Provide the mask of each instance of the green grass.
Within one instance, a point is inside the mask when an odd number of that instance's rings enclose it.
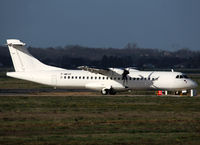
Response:
[[[24,144],[28,145],[41,144],[68,144],[72,145],[79,144],[85,145],[95,144],[99,145],[116,144],[118,145],[123,144],[153,144],[157,145],[180,144],[192,144],[196,145],[200,144],[200,97],[140,97],[142,96],[130,97],[122,94],[121,96],[39,96],[6,96],[0,95],[0,144]],[[25,81],[5,77],[5,73],[0,72],[0,89],[33,89],[50,88],[47,86]],[[189,76],[200,84],[200,74],[193,74]],[[150,92],[139,91],[137,92],[133,92],[133,94],[152,94],[155,92]],[[200,86],[196,89],[200,92]],[[132,93],[126,93],[130,95]]]
[[[116,96],[55,96],[51,97],[43,96],[21,96],[17,97],[7,96],[0,96],[0,144],[73,144],[97,144],[101,145],[106,144],[196,144],[200,144],[200,98],[182,97],[138,97]]]

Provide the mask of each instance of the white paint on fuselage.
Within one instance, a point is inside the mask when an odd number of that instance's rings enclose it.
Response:
[[[176,76],[178,75],[182,75],[182,73],[178,72],[170,72],[154,71],[156,72],[148,71],[130,71],[129,76],[128,74],[127,80],[122,80],[122,79],[121,75],[114,75],[106,76],[99,74],[92,73],[87,71],[79,70],[58,70],[54,71],[46,71],[24,72],[13,72],[7,73],[8,76],[21,79],[52,86],[66,88],[75,88],[73,89],[82,88],[86,88],[96,90],[101,90],[104,88],[110,89],[111,87],[115,89],[116,90],[121,90],[126,89],[125,86],[129,89],[145,89],[143,90],[150,89],[156,89],[173,90],[177,90],[190,89],[196,87],[197,85],[194,81],[188,78],[177,79]]]

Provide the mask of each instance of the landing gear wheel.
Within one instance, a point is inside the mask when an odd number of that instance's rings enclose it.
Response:
[[[109,91],[108,89],[102,89],[101,92],[102,95],[107,95]]]
[[[109,92],[110,95],[115,95],[116,93],[116,91],[112,89],[110,89]]]

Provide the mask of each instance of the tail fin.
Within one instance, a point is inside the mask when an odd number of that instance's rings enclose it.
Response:
[[[14,39],[9,39],[8,38],[7,43],[10,53],[14,67],[16,72],[25,72],[30,71],[47,70],[61,70],[61,68],[59,68],[51,66],[46,65],[42,63],[31,55],[25,47],[25,43],[21,42],[20,40]]]

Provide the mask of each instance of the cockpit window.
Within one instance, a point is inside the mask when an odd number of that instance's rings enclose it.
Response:
[[[179,79],[188,78],[188,76],[186,75],[177,75],[176,78]]]

